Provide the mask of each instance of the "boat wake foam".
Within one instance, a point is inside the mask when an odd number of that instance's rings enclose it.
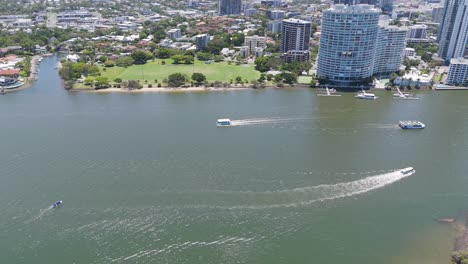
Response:
[[[349,197],[369,192],[386,186],[394,183],[415,173],[414,172],[403,174],[400,170],[368,177],[359,180],[329,185],[321,185],[304,187],[288,190],[271,191],[263,192],[236,192],[214,191],[199,193],[192,193],[190,196],[191,203],[196,205],[186,207],[195,208],[202,208],[206,207],[232,209],[262,209],[284,207],[294,207],[308,205],[313,203]],[[216,204],[212,203],[216,200]]]
[[[283,124],[293,122],[293,121],[308,120],[309,118],[292,117],[288,118],[276,117],[272,117],[274,118],[257,118],[247,119],[231,120],[231,125],[229,126],[242,126],[263,125],[268,125]]]

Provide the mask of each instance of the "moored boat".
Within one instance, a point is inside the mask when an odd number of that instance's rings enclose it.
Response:
[[[360,92],[356,95],[354,97],[359,99],[363,99],[374,100],[378,98],[375,94],[371,93],[366,93],[365,91],[361,91],[363,92]]]

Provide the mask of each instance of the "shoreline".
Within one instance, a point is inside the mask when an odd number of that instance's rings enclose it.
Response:
[[[7,93],[15,92],[23,90],[31,87],[36,78],[38,74],[38,69],[40,62],[38,60],[44,56],[36,55],[31,58],[31,72],[30,76],[25,79],[24,84],[19,87],[10,89],[5,89],[4,92]]]
[[[96,89],[71,89],[68,91],[75,92],[100,93],[152,93],[150,92],[157,93],[173,93],[196,92],[211,92],[216,91],[214,92],[238,91],[254,90],[256,89],[247,87],[233,88],[223,88],[201,87],[177,88],[161,87],[163,88],[143,88],[139,89],[131,90],[124,88],[109,88],[94,90]]]

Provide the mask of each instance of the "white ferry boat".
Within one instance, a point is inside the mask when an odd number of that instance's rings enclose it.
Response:
[[[375,94],[371,93],[366,93],[365,91],[361,91],[363,92],[360,92],[356,95],[354,97],[359,99],[363,99],[374,100],[378,98]]]
[[[421,129],[425,128],[425,124],[419,121],[400,121],[398,125],[399,125],[400,128],[405,129]]]
[[[230,126],[231,124],[231,120],[229,119],[218,119],[217,122],[217,126]]]

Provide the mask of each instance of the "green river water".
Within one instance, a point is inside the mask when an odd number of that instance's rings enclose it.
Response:
[[[418,91],[419,100],[394,100],[388,91],[376,91],[379,99],[372,101],[354,99],[351,92],[339,97],[318,97],[313,89],[282,89],[181,93],[100,94],[67,92],[62,88],[55,66],[58,58],[49,56],[42,62],[38,79],[31,88],[0,96],[0,263],[188,263],[192,264],[231,263],[448,263],[454,240],[454,227],[437,223],[434,219],[464,215],[468,207],[468,94],[458,91],[446,92]],[[407,119],[422,120],[428,127],[423,130],[403,131],[396,126],[397,121]],[[236,126],[218,129],[215,124],[216,118],[231,118]],[[417,170],[414,175],[403,177],[393,171],[411,166]],[[64,200],[63,206],[57,209],[48,208],[56,200]]]

